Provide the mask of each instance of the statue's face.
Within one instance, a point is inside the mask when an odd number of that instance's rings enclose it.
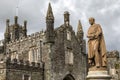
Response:
[[[94,23],[94,18],[90,18],[89,21],[89,22],[92,26]]]

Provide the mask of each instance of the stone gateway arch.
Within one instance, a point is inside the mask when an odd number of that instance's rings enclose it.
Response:
[[[70,74],[69,74],[65,76],[63,80],[75,80],[73,76]]]

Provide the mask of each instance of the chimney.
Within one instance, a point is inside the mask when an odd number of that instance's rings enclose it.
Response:
[[[68,27],[69,23],[69,15],[70,15],[68,11],[65,11],[64,14],[64,21],[65,25],[67,25]]]

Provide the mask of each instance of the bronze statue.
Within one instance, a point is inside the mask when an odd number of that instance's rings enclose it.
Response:
[[[101,68],[102,67],[106,67],[107,62],[106,57],[106,48],[103,34],[102,29],[100,25],[95,23],[95,19],[91,17],[90,19],[89,17],[89,22],[91,25],[88,30],[87,36],[88,40],[88,63],[90,67]]]

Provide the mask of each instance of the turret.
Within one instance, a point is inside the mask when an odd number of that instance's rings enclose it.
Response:
[[[9,19],[7,19],[6,22],[6,30],[4,34],[5,42],[9,42],[10,40],[10,36],[9,23]]]
[[[14,19],[14,23],[17,24],[18,24],[18,16],[15,16]]]
[[[23,29],[23,34],[26,38],[27,34],[27,21],[25,19]]]
[[[80,43],[82,42],[84,35],[84,33],[82,27],[81,21],[79,19],[78,24],[77,33],[77,37]]]
[[[49,4],[46,17],[46,42],[49,43],[53,43],[54,41],[54,18],[51,5],[49,2]]]
[[[15,39],[19,39],[20,35],[19,37],[19,29],[18,20],[18,16],[15,16],[14,19],[14,23],[13,36],[14,41]]]
[[[64,14],[64,24],[67,26],[69,26],[70,22],[69,21],[69,15],[70,15],[68,11],[65,11]]]

